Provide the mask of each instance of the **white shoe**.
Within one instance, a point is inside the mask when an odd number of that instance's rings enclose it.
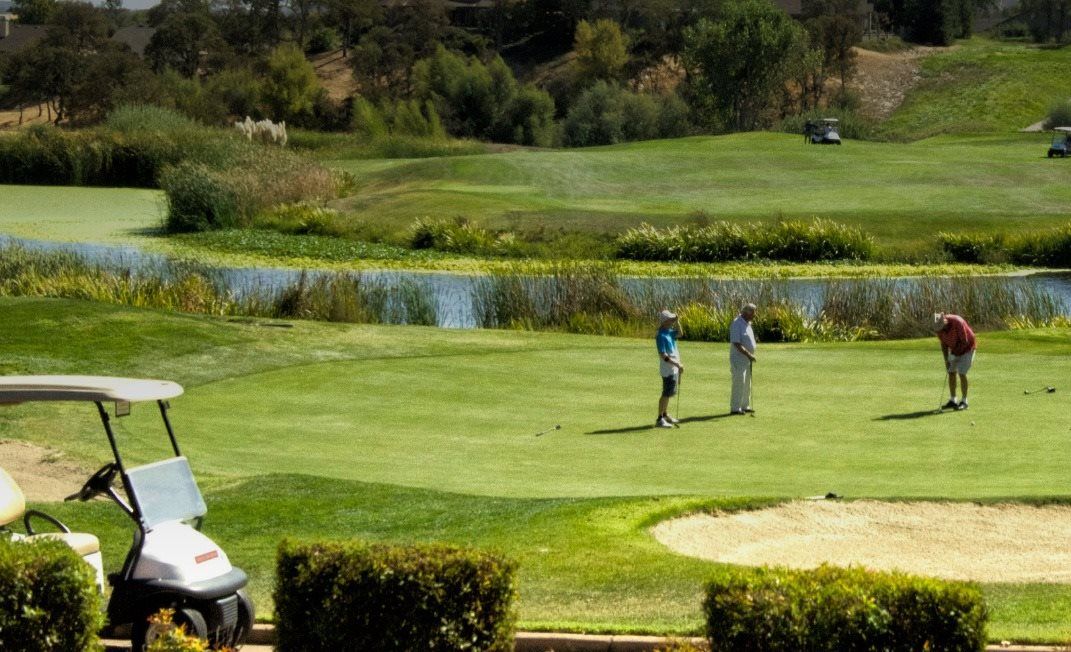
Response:
[[[676,424],[680,423],[680,421],[672,416],[667,414],[663,419],[667,421],[671,424]]]
[[[656,422],[655,427],[660,428],[673,428],[673,425],[664,418],[659,418]]]

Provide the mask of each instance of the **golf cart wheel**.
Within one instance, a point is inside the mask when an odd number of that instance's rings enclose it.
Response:
[[[172,620],[173,625],[177,627],[182,626],[186,634],[204,640],[208,640],[208,628],[204,617],[197,609],[183,608],[175,610]],[[159,626],[149,622],[149,617],[157,612],[153,611],[134,623],[131,634],[132,652],[142,652],[165,631]]]
[[[237,622],[231,646],[235,649],[240,649],[248,639],[252,632],[255,620],[255,608],[253,602],[244,589],[237,591],[238,605],[238,615]]]

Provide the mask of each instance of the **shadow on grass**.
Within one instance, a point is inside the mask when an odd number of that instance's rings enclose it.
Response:
[[[908,420],[921,418],[929,416],[935,416],[945,414],[951,414],[955,412],[954,410],[941,410],[931,409],[907,413],[889,414],[874,418],[873,420],[878,421],[901,420]]]
[[[636,426],[592,431],[584,433],[587,435],[600,435],[625,434],[655,429],[654,424],[648,424]],[[722,414],[718,415],[712,415],[688,417],[679,419],[679,425],[690,423],[702,422],[714,420],[732,416],[731,414]]]

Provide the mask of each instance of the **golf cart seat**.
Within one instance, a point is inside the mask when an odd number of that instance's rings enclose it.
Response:
[[[56,519],[35,510],[26,510],[24,494],[16,482],[4,469],[0,468],[0,529],[6,529],[8,525],[23,517],[28,535],[13,533],[14,539],[30,541],[44,539],[56,539],[64,542],[98,570],[98,580],[103,580],[99,539],[90,533],[71,532]],[[38,517],[48,521],[61,528],[61,532],[33,533],[29,523],[30,517]]]

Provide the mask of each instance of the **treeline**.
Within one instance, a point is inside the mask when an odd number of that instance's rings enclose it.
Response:
[[[32,46],[0,61],[0,102],[17,107],[48,105],[56,123],[92,123],[122,104],[153,104],[174,109],[211,126],[248,115],[316,129],[354,131],[371,138],[384,133],[435,139],[447,136],[540,146],[610,144],[623,141],[769,127],[783,120],[829,106],[850,113],[860,102],[846,88],[856,69],[853,47],[862,40],[863,4],[855,0],[804,0],[801,20],[794,20],[768,0],[638,0],[611,4],[585,0],[523,0],[482,9],[448,9],[442,0],[384,4],[376,0],[168,0],[139,15],[122,11],[117,0],[100,7],[66,0],[15,0],[21,23],[47,24],[46,36]],[[970,18],[979,0],[883,0],[877,3],[888,26],[920,41],[942,43],[970,33]],[[308,55],[338,49],[345,55],[357,87],[353,96],[334,99],[322,88]],[[142,58],[110,39],[116,28],[137,20],[155,29]]]

